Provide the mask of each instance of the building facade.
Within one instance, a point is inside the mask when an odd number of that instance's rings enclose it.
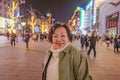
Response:
[[[120,35],[120,0],[109,0],[105,2],[106,3],[101,4],[99,11],[99,35],[103,36],[106,35],[113,36],[114,37],[116,35]]]
[[[11,5],[10,1],[11,3],[11,0],[0,0],[0,16],[6,18],[8,17],[7,13],[7,9],[6,5],[10,6]]]
[[[8,13],[10,9],[9,8],[11,8],[12,9],[12,0],[0,0],[0,34],[4,34],[7,28],[10,28],[11,26],[10,26],[11,25],[11,16]],[[14,15],[16,15],[18,13],[18,9],[16,9],[16,11],[14,12],[15,14]],[[14,0],[14,1],[19,2],[19,0]],[[9,8],[8,7],[9,7]]]
[[[93,17],[92,19],[93,14],[92,16],[93,4],[93,0],[89,0],[91,1],[87,4],[86,8],[85,12],[86,10],[85,15],[85,29],[87,32],[91,31],[92,25],[92,21]]]

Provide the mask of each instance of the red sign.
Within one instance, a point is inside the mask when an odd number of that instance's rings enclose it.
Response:
[[[119,16],[119,12],[117,12],[111,15],[106,18],[106,28],[111,28],[118,27],[118,24],[119,20],[118,22]]]

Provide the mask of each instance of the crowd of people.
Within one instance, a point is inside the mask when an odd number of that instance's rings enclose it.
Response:
[[[114,36],[105,35],[101,37],[102,36],[97,35],[97,33],[98,32],[94,31],[90,34],[92,35],[85,34],[87,35],[81,34],[80,34],[76,36],[75,37],[76,40],[80,40],[81,48],[82,49],[84,49],[84,47],[87,51],[88,56],[93,48],[94,53],[94,57],[96,57],[96,43],[101,43],[99,44],[105,43],[107,48],[110,48],[112,46],[114,48],[114,52],[117,53],[119,53],[120,51],[119,52],[120,44],[120,36],[116,35],[113,37]]]
[[[21,36],[23,41],[24,43],[25,41],[26,47],[27,50],[29,47],[29,41],[31,38],[34,42],[38,42],[39,39],[40,43],[42,41],[47,40],[47,33],[42,33],[44,34],[39,33],[35,33],[33,34],[28,31],[23,31],[23,33],[21,34],[16,34],[16,32],[12,31],[11,32],[7,31],[5,35],[6,36],[9,41],[10,39],[10,43],[12,47],[15,47],[16,45],[17,40],[18,42],[18,37]]]
[[[120,36],[116,35],[115,36],[115,37],[110,36],[106,36],[104,40],[105,41],[108,48],[109,48],[110,45],[113,45],[114,51],[115,53],[119,53],[120,43]]]
[[[81,48],[82,49],[85,47],[87,50],[89,46],[88,54],[88,56],[93,48],[94,54],[94,58],[96,56],[96,52],[95,48],[96,42],[105,42],[106,43],[106,47],[109,48],[111,44],[113,46],[114,50],[115,53],[119,53],[120,43],[120,36],[116,35],[114,36],[116,37],[105,35],[107,36],[102,36],[102,37],[98,35],[97,35],[96,31],[93,31],[93,33],[91,33],[91,36],[87,34],[85,36],[84,34],[80,34],[76,36],[71,35],[73,36],[72,40],[76,40],[74,39],[79,40],[80,38]],[[35,41],[33,42],[38,42],[38,40],[41,41],[48,40],[48,34],[46,32],[42,34],[40,33],[36,33],[36,32],[33,34],[29,33],[31,32],[25,31],[24,30],[23,34],[21,34],[23,38],[23,41],[26,42],[27,41],[26,45],[27,45],[26,49],[27,47],[28,49],[28,45],[29,39],[28,39],[26,37],[26,33],[30,34],[29,35],[29,38],[31,38],[31,39]],[[11,32],[10,34],[7,30],[6,35],[7,39],[9,40],[10,39],[11,46],[15,46],[16,44],[16,39],[18,35],[16,35],[16,33],[12,31]],[[27,40],[25,40],[26,38]]]

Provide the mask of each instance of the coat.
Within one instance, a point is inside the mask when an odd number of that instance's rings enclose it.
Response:
[[[29,33],[26,33],[24,37],[25,37],[25,42],[29,42],[30,37]]]
[[[85,56],[80,53],[82,52],[78,51],[80,50],[76,48],[70,44],[70,45],[65,48],[64,50],[59,53],[59,80],[92,80],[91,77],[90,75],[89,77],[89,73],[87,60]],[[45,59],[43,67],[42,76],[42,80],[46,80],[46,74],[45,70],[46,66],[48,63],[50,59],[50,57],[52,53],[49,49],[48,54]]]
[[[11,33],[11,40],[15,40],[16,36],[16,34],[15,33]]]
[[[96,45],[96,37],[92,36],[89,41],[90,41],[90,47],[95,47]]]

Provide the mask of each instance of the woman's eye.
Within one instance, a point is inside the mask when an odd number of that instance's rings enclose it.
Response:
[[[65,35],[61,35],[61,37],[65,37]]]
[[[52,37],[57,38],[59,36],[54,36]]]

